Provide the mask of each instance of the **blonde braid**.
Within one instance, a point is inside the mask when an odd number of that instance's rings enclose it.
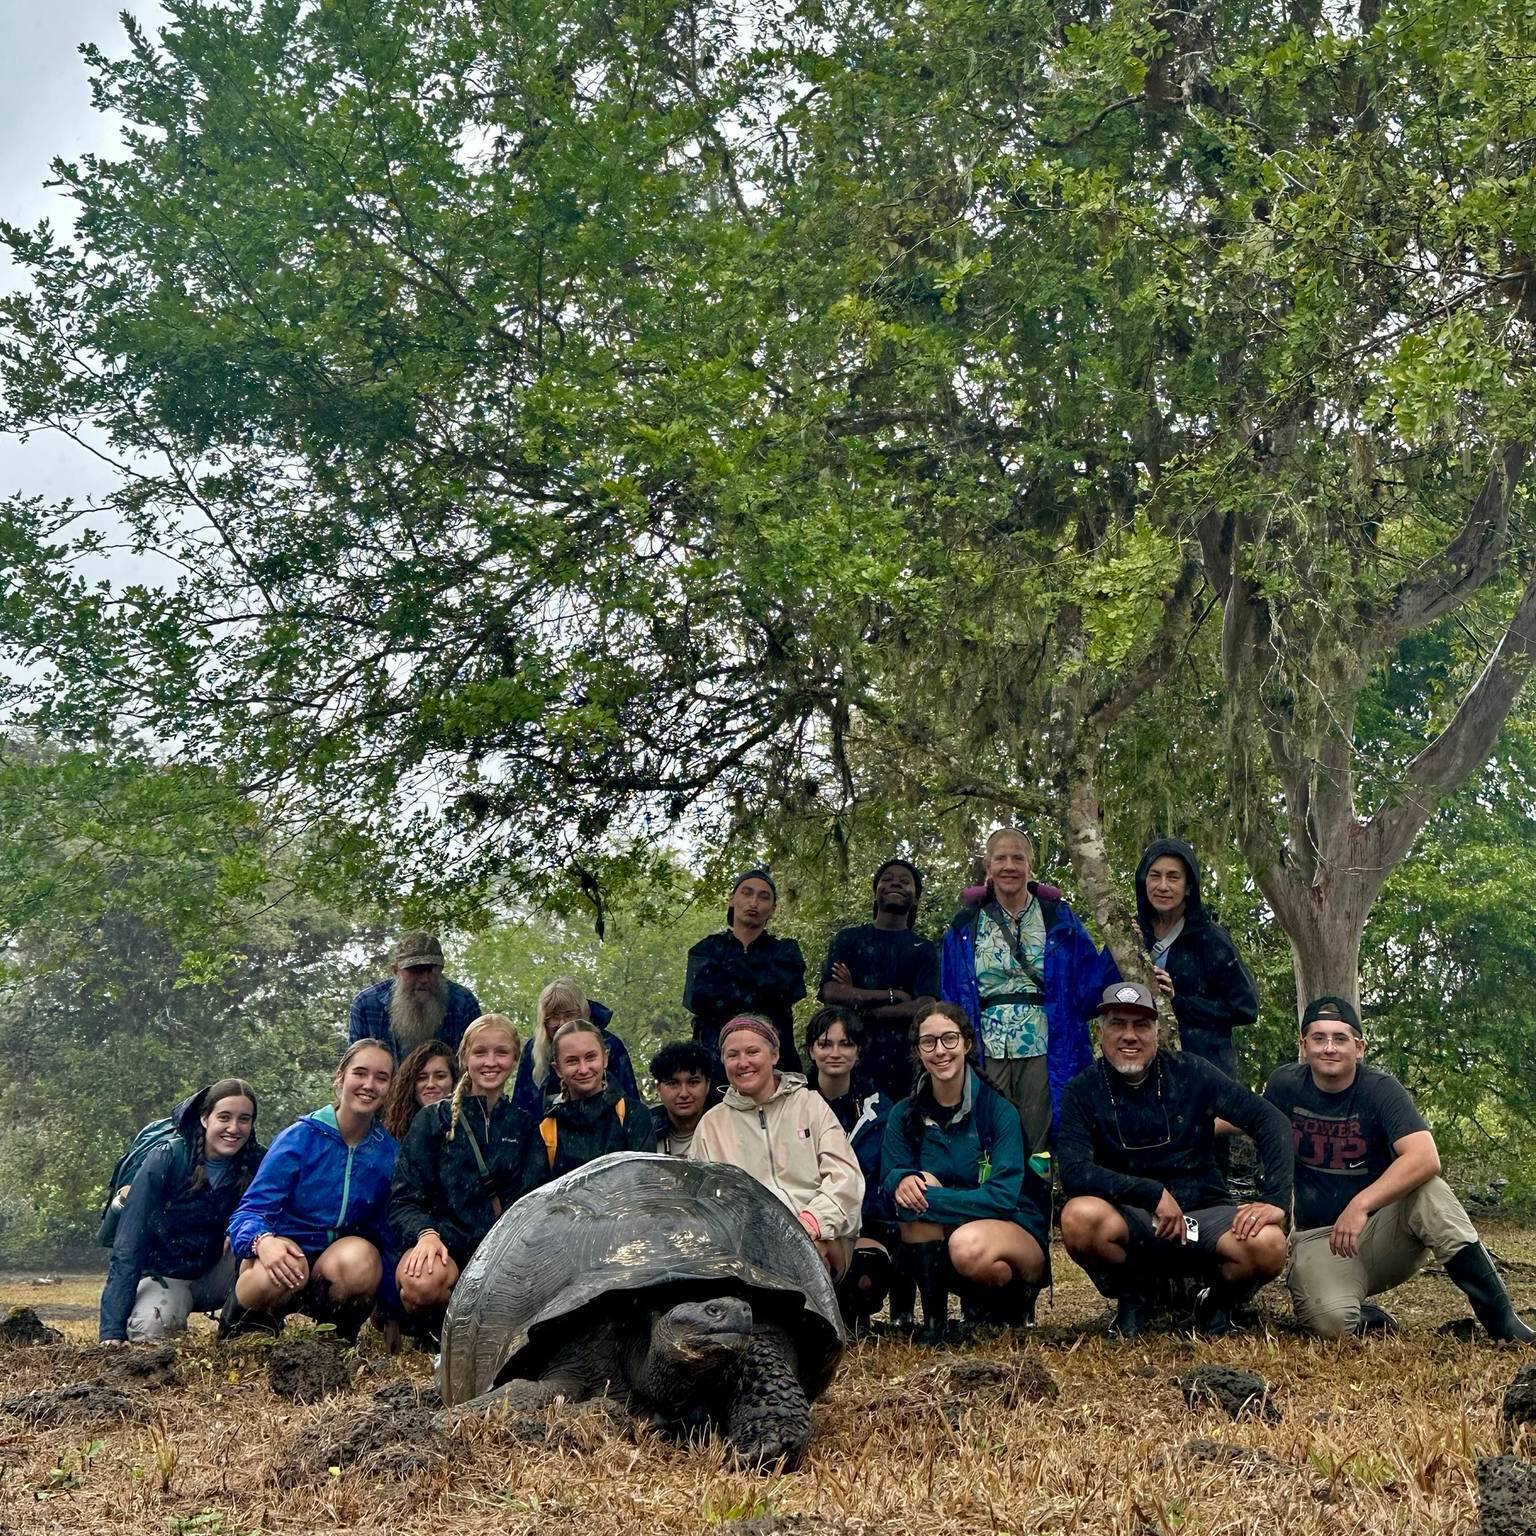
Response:
[[[451,1097],[450,1110],[450,1124],[447,1134],[447,1141],[453,1141],[461,1110],[462,1099],[471,1080],[469,1074],[466,1070],[460,1077]]]

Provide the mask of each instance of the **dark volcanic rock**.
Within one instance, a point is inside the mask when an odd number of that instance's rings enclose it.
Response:
[[[1510,1432],[1523,1425],[1536,1425],[1536,1363],[1522,1367],[1513,1378],[1506,1389],[1503,1399],[1503,1419]]]
[[[275,1395],[300,1403],[314,1402],[331,1394],[350,1391],[352,1386],[352,1372],[335,1343],[319,1337],[297,1337],[281,1341],[271,1349],[268,1358],[269,1383]]]
[[[343,1406],[317,1424],[301,1430],[290,1446],[287,1459],[277,1471],[279,1482],[297,1478],[324,1480],[330,1476],[330,1469],[354,1467],[367,1474],[402,1477],[448,1463],[451,1438],[433,1425],[432,1416],[422,1407],[402,1406],[375,1398],[363,1404]]]
[[[113,1422],[144,1422],[152,1416],[152,1404],[142,1395],[104,1382],[89,1381],[33,1391],[0,1400],[0,1409],[21,1419],[34,1428],[45,1429]]]
[[[0,1320],[0,1344],[13,1345],[31,1345],[54,1344],[62,1342],[64,1336],[60,1331],[44,1325],[35,1310],[26,1306],[12,1306]]]
[[[399,1409],[420,1408],[432,1413],[441,1410],[443,1406],[440,1392],[432,1381],[420,1382],[407,1378],[400,1378],[380,1388],[373,1396],[373,1403]]]
[[[1208,1406],[1220,1407],[1235,1419],[1251,1414],[1276,1423],[1281,1417],[1280,1409],[1272,1400],[1268,1383],[1257,1373],[1224,1366],[1207,1365],[1198,1367],[1175,1378],[1191,1409],[1198,1410]]]
[[[64,1374],[98,1383],[133,1388],[154,1389],[178,1384],[180,1377],[177,1349],[169,1343],[150,1346],[120,1347],[92,1346],[56,1349],[52,1357]]]
[[[857,1536],[866,1528],[860,1520],[834,1520],[815,1515],[797,1514],[759,1515],[730,1522],[721,1529],[731,1536]]]
[[[1504,1455],[1480,1460],[1477,1464],[1478,1503],[1480,1519],[1478,1536],[1536,1536],[1536,1465],[1517,1457]]]

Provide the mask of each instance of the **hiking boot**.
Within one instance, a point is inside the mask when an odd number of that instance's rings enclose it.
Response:
[[[921,1300],[924,1320],[914,1337],[914,1343],[932,1348],[946,1341],[949,1296],[947,1242],[940,1240],[920,1243],[904,1243],[900,1251],[899,1261],[904,1271],[912,1277]]]
[[[1149,1317],[1145,1300],[1140,1295],[1124,1294],[1117,1299],[1115,1316],[1110,1323],[1107,1331],[1110,1337],[1122,1339],[1134,1339],[1145,1333],[1149,1325]]]
[[[1387,1310],[1368,1301],[1363,1301],[1361,1305],[1359,1318],[1354,1331],[1357,1336],[1393,1337],[1399,1332],[1396,1317]]]

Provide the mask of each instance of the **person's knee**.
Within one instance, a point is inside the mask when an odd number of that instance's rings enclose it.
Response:
[[[1361,1301],[1351,1297],[1307,1298],[1293,1295],[1293,1303],[1298,1320],[1308,1331],[1325,1338],[1337,1338],[1349,1336],[1356,1332],[1361,1317]]]
[[[949,1236],[948,1252],[951,1265],[957,1274],[968,1278],[985,1277],[985,1272],[990,1269],[993,1256],[988,1245],[967,1227],[960,1227]]]
[[[1281,1274],[1287,1264],[1288,1246],[1284,1233],[1277,1227],[1267,1227],[1240,1243],[1231,1243],[1230,1248],[1221,1250],[1224,1260],[1236,1267],[1229,1272],[1238,1277],[1262,1281],[1267,1281]]]
[[[1060,1223],[1063,1241],[1069,1252],[1075,1255],[1093,1252],[1102,1245],[1107,1208],[1102,1201],[1089,1197],[1080,1197],[1068,1201],[1061,1212]]]
[[[344,1239],[327,1250],[315,1264],[315,1275],[329,1282],[332,1295],[338,1300],[370,1295],[376,1292],[382,1279],[382,1262],[377,1249],[364,1239]]]

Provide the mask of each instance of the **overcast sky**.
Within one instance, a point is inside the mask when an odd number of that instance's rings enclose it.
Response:
[[[154,0],[0,0],[0,212],[8,221],[30,227],[45,217],[66,232],[71,219],[67,203],[44,186],[54,156],[70,159],[89,151],[110,151],[116,142],[117,124],[92,109],[85,65],[77,49],[88,41],[115,55],[127,51],[119,13],[128,9],[153,29],[164,17]],[[0,433],[0,495],[35,493],[82,498],[103,487],[104,471],[96,461],[68,443],[43,435],[24,445]],[[0,252],[0,285],[11,288],[18,277]]]

